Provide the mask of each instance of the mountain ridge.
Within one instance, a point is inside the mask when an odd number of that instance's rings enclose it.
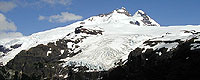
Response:
[[[32,35],[16,39],[6,42],[2,42],[0,45],[1,54],[0,55],[1,66],[5,66],[12,70],[21,72],[32,78],[39,77],[41,80],[46,78],[51,79],[55,77],[59,79],[69,79],[76,75],[83,76],[84,72],[89,73],[102,72],[111,70],[127,64],[133,59],[130,56],[134,58],[135,56],[145,54],[143,55],[150,54],[154,55],[159,58],[166,55],[171,57],[171,54],[166,53],[172,53],[182,44],[188,41],[192,41],[187,48],[188,51],[199,50],[199,45],[200,38],[199,34],[200,30],[199,26],[166,26],[161,26],[152,19],[145,13],[139,9],[132,17],[129,13],[125,8],[121,8],[113,11],[112,13],[95,16],[93,16],[85,20],[76,22],[70,25],[32,34]],[[141,58],[147,61],[153,58]],[[8,50],[4,53],[3,50]],[[82,74],[77,74],[80,72]]]
[[[127,8],[122,7],[122,8],[114,10],[112,12],[104,14],[101,14],[97,16],[93,16],[87,19],[80,23],[85,24],[95,24],[110,23],[118,23],[116,22],[120,23],[118,22],[125,24],[131,24],[141,26],[160,26],[159,24],[152,19],[145,13],[141,10],[139,10],[132,16],[133,15],[129,13],[126,9]],[[139,11],[143,12],[143,14],[139,15],[137,14],[138,12]]]

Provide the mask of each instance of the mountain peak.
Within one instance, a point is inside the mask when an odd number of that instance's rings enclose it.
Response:
[[[113,13],[117,12],[116,13],[124,14],[128,16],[131,16],[131,14],[127,11],[125,7],[121,7],[120,9],[117,9],[113,11]]]
[[[121,8],[116,9],[109,13],[103,14],[97,15],[99,16],[94,16],[89,18],[84,22],[81,23],[91,24],[95,24],[110,23],[119,23],[128,24],[132,24],[140,26],[160,26],[160,25],[148,16],[144,11],[140,10],[137,11],[133,16],[127,11],[125,7],[121,7]]]
[[[121,7],[121,9],[125,9],[126,11],[126,8],[125,7]]]
[[[138,10],[134,15],[133,17],[137,18],[137,20],[141,23],[143,23],[143,26],[161,26],[149,16],[142,10]]]
[[[139,10],[135,13],[137,14],[141,14],[139,15],[144,14],[142,15],[146,14],[143,10]]]
[[[116,11],[121,12],[127,12],[126,8],[124,7],[119,8],[121,9],[116,9]]]

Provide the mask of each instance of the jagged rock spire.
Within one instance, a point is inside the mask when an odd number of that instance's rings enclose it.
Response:
[[[133,17],[137,18],[139,20],[136,20],[144,25],[142,26],[161,26],[149,16],[143,11],[142,10],[138,10],[134,15]]]
[[[114,10],[115,11],[118,13],[120,13],[124,14],[128,16],[131,16],[131,14],[127,11],[125,7],[122,7],[122,8]]]

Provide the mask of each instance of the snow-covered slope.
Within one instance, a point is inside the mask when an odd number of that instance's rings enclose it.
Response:
[[[81,50],[84,50],[81,53],[76,55],[70,59],[69,60],[66,64],[67,65],[85,66],[93,70],[107,70],[111,68],[116,65],[114,63],[120,62],[121,61],[119,60],[124,61],[127,59],[129,52],[136,48],[136,45],[141,44],[141,43],[149,38],[150,37],[146,35],[132,34],[104,34],[106,35],[92,37],[84,40],[80,45],[81,45]]]
[[[191,31],[200,32],[200,26],[161,26],[152,19],[141,10],[137,11],[133,17],[125,8],[121,8],[123,9],[118,9],[108,14],[102,14],[98,16],[94,16],[82,21],[79,21],[68,26],[56,28],[51,30],[46,31],[33,34],[29,36],[1,42],[2,48],[9,49],[9,52],[0,53],[0,62],[3,62],[4,65],[16,56],[19,52],[23,50],[27,50],[40,44],[47,44],[50,42],[55,42],[61,39],[73,41],[71,43],[67,43],[67,47],[70,48],[69,53],[75,53],[81,50],[81,52],[71,57],[67,57],[60,60],[65,62],[61,66],[85,66],[91,70],[88,71],[98,71],[107,70],[116,66],[120,63],[125,62],[128,57],[129,53],[133,50],[138,47],[142,47],[147,49],[153,47],[144,45],[144,41],[153,40],[162,41],[164,40],[171,41],[179,39],[185,41],[196,36],[191,33],[185,33],[185,31]],[[152,48],[156,49],[166,47],[170,50],[171,49],[176,47],[178,43],[170,44],[164,44],[159,45]],[[10,47],[17,44],[21,44],[15,48]],[[65,50],[60,50],[61,53],[65,52]],[[50,52],[46,52],[47,56],[48,56]],[[76,40],[80,40],[77,43]],[[197,39],[198,42],[200,39]]]

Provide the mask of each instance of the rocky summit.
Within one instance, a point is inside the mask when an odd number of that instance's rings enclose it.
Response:
[[[76,22],[67,26],[57,28],[41,32],[35,33],[29,36],[24,36],[24,37],[0,41],[0,80],[184,80],[182,79],[191,80],[200,80],[200,70],[200,26],[161,26],[142,10],[138,10],[134,15],[130,14],[123,6],[122,8],[114,10],[112,12],[90,17],[82,21]]]

